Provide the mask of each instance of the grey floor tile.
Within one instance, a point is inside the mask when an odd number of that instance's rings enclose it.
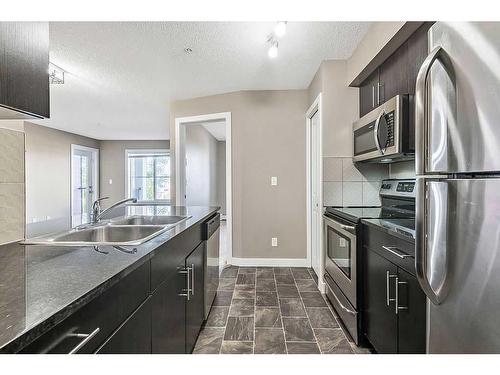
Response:
[[[267,268],[269,269],[257,269],[257,278],[266,279],[274,279],[274,272],[272,268]]]
[[[257,274],[256,289],[258,291],[276,291],[276,285],[274,279],[275,278],[269,279],[264,279],[260,278]]]
[[[318,291],[314,292],[300,292],[301,297],[305,306],[308,307],[325,307],[327,306],[322,294]]]
[[[229,278],[234,278],[236,277],[238,273],[239,267],[235,266],[230,266],[224,268],[220,276],[220,277]]]
[[[233,299],[255,299],[255,288],[251,285],[237,285],[234,291],[233,295]],[[249,286],[252,288],[238,288],[241,286]]]
[[[256,294],[256,305],[259,306],[276,306],[277,308],[278,304],[277,293],[275,292],[263,292],[257,291]]]
[[[229,316],[253,317],[254,313],[255,300],[253,299],[233,299],[232,303],[231,304],[229,312]]]
[[[302,303],[299,298],[287,298],[281,299],[281,297],[279,301],[281,314],[284,317],[306,317],[306,313]]]
[[[221,278],[220,277],[219,282],[218,290],[226,290],[230,291],[234,289],[236,281],[236,278]]]
[[[279,298],[299,298],[299,294],[297,289],[295,285],[278,285],[277,289]]]
[[[221,345],[224,334],[224,328],[210,328],[206,327],[201,331],[194,349],[193,352],[195,354],[218,354],[220,350]]]
[[[253,341],[254,337],[254,317],[229,317],[227,322],[224,340],[233,341]]]
[[[223,341],[222,344],[220,352],[222,354],[252,354],[253,352],[253,341],[247,341],[249,342],[241,341]]]
[[[317,285],[314,280],[310,279],[298,279],[300,280],[296,280],[296,284],[299,291],[318,291],[318,289]]]
[[[290,267],[274,267],[274,271],[275,275],[280,275],[287,274],[291,275],[291,271]]]
[[[266,328],[255,328],[255,341],[254,354],[286,354],[286,349],[284,335],[282,329]]]
[[[255,274],[256,272],[256,267],[239,267],[239,274]]]
[[[323,354],[353,354],[353,352],[348,341],[340,328],[335,329],[313,329],[316,336],[320,349]]]
[[[318,345],[314,342],[289,342],[285,345],[287,345],[287,350],[288,354],[320,354],[320,351]]]
[[[207,327],[225,327],[229,311],[229,307],[225,307],[213,306],[209,314],[207,321],[205,325]]]
[[[312,281],[312,278],[308,270],[307,269],[297,268],[293,268],[292,271],[293,276],[296,280],[301,279],[311,279]]]
[[[321,308],[323,307],[307,307],[306,310],[310,321],[313,328],[340,328],[333,316],[329,308],[327,307]]]
[[[256,306],[255,311],[255,327],[279,328],[282,327],[280,311],[278,307],[266,307]]]
[[[290,274],[276,274],[275,277],[276,282],[278,285],[289,284],[295,284],[295,282],[293,276]]]
[[[237,277],[236,284],[239,285],[244,284],[251,285],[255,284],[255,274],[249,273],[239,273]]]
[[[308,318],[287,318],[283,317],[283,326],[285,332],[285,336],[287,341],[303,341],[314,342],[315,340],[314,334],[309,322]]]
[[[233,293],[232,291],[218,291],[216,297],[214,301],[213,306],[230,306],[231,301]]]

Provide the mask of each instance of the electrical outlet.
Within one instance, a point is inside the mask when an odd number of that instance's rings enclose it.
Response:
[[[271,179],[271,185],[273,186],[277,186],[278,182],[277,183],[277,178],[276,176],[272,176]]]
[[[275,237],[273,237],[271,243],[272,241],[272,247],[277,247],[278,245],[278,239]]]

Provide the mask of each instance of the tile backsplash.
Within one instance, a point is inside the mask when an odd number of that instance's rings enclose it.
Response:
[[[375,206],[380,205],[380,200],[378,194],[382,179],[389,178],[389,166],[381,164],[371,164],[355,165],[350,157],[323,157],[323,202],[324,206]]]

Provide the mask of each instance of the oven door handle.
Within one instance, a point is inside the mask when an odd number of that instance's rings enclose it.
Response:
[[[353,231],[357,228],[355,226],[351,226],[342,224],[333,220],[327,216],[326,215],[322,215],[326,222],[327,221],[334,224],[334,225],[338,225],[341,229],[348,231]]]

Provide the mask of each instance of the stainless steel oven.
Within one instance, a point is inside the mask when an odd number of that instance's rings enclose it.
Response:
[[[387,163],[414,158],[414,130],[413,121],[410,121],[409,114],[409,103],[410,97],[407,95],[398,95],[387,101],[361,118],[353,124],[353,147],[354,153],[353,158],[355,162],[372,162]]]
[[[341,320],[356,343],[358,343],[358,323],[357,300],[357,225],[349,225],[324,215],[324,227],[325,267],[325,281],[327,288],[326,292],[327,296],[337,312],[340,316]]]

